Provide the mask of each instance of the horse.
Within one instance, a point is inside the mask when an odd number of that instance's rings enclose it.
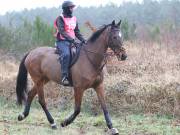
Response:
[[[93,88],[95,90],[99,100],[101,107],[103,111],[107,126],[113,135],[118,135],[118,129],[114,128],[105,102],[105,96],[103,80],[104,80],[103,72],[103,68],[106,63],[106,52],[108,48],[111,48],[119,60],[125,60],[127,56],[126,52],[122,45],[123,45],[123,41],[121,35],[121,30],[120,28],[121,20],[117,23],[113,20],[111,24],[104,25],[91,35],[86,44],[82,46],[80,51],[79,56],[76,62],[70,69],[71,74],[73,83],[75,106],[73,114],[62,122],[60,126],[64,127],[72,123],[80,112],[81,108],[81,104],[84,91],[89,88]],[[49,81],[53,81],[59,83],[61,79],[60,72],[61,74],[61,70],[59,61],[57,60],[59,56],[55,52],[55,48],[51,47],[39,47],[32,50],[25,55],[21,61],[19,67],[17,78],[16,87],[17,103],[22,104],[24,101],[25,107],[23,113],[19,114],[18,119],[20,121],[24,119],[28,116],[30,109],[31,103],[36,94],[38,95],[38,100],[42,108],[43,109],[50,124],[53,129],[57,128],[56,124],[47,107],[45,102],[43,86],[49,82]],[[27,92],[27,77],[28,73],[29,73],[34,84],[31,90]]]

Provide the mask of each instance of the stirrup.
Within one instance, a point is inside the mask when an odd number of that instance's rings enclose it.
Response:
[[[68,81],[67,77],[64,77],[61,82],[63,84],[61,85],[68,86],[70,85],[69,79]]]

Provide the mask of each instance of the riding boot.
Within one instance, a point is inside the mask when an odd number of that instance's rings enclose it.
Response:
[[[65,86],[69,86],[70,84],[69,79],[68,81],[69,72],[69,68],[68,70],[69,66],[69,58],[66,56],[65,55],[62,59],[61,64],[61,69],[62,75],[61,80],[61,84]]]

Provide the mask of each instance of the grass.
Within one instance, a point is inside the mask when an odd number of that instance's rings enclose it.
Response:
[[[104,116],[102,115],[95,116],[91,115],[85,111],[81,112],[81,113],[73,123],[67,127],[64,128],[60,127],[60,122],[69,115],[73,111],[72,108],[64,110],[59,110],[59,108],[50,108],[50,112],[51,112],[58,126],[58,130],[52,130],[42,110],[36,101],[32,105],[31,109],[30,114],[25,120],[21,122],[17,121],[17,117],[20,112],[22,112],[23,108],[16,105],[13,100],[11,101],[6,100],[4,97],[0,97],[0,135],[30,135],[34,134],[39,135],[48,135],[50,134],[55,135],[59,134],[66,135],[100,135],[109,134],[108,130],[105,123]],[[133,114],[117,116],[114,114],[110,114],[113,116],[112,119],[114,125],[119,131],[121,135],[176,135],[180,134],[180,122],[178,118],[174,118],[170,116],[151,115],[137,114]]]

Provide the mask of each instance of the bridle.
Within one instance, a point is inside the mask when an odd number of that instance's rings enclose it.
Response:
[[[108,41],[108,47],[110,47],[113,51],[116,56],[118,53],[117,51],[116,53],[116,48],[117,48],[115,44],[114,46],[113,39],[111,38],[113,38],[111,33],[110,33]],[[125,51],[125,50],[126,49],[121,46],[122,47],[117,49],[120,50],[120,52]],[[113,30],[116,31],[120,31],[118,30]],[[112,32],[112,31],[111,30],[111,32]]]

